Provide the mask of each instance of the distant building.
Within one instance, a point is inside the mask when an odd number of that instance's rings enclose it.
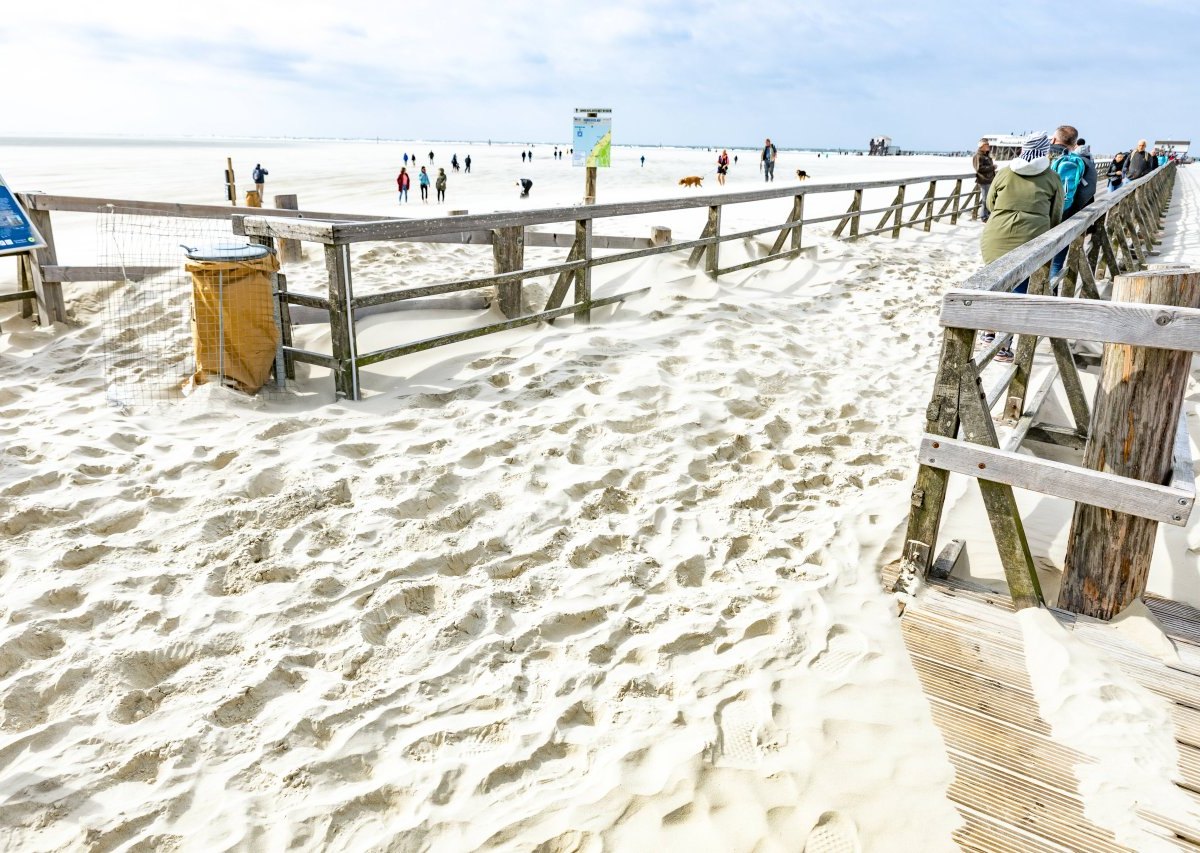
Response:
[[[1155,140],[1152,146],[1164,152],[1169,156],[1175,156],[1178,160],[1186,162],[1188,159],[1188,153],[1190,146],[1190,140]]]
[[[1024,139],[1024,135],[1008,134],[985,134],[980,138],[988,140],[991,147],[990,154],[994,161],[1006,161],[1016,158],[1020,153]]]

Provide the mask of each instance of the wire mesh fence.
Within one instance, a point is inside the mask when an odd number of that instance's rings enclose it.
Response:
[[[231,235],[229,221],[140,214],[136,209],[108,208],[97,217],[98,263],[117,269],[119,278],[105,296],[103,327],[104,372],[108,399],[111,405],[137,406],[182,400],[200,386],[214,383],[250,394],[282,390],[271,378],[278,355],[279,332],[272,273],[279,268],[275,258]]]

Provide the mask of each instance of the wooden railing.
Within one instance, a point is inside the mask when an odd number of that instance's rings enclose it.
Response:
[[[1151,412],[1117,412],[1121,418],[1135,418],[1140,436],[1129,430],[1126,457],[1157,431],[1168,450],[1169,476],[1155,482],[1112,474],[1101,458],[1094,469],[1061,464],[1017,452],[1029,441],[1086,450],[1097,437],[1090,427],[1112,421],[1113,412],[1092,413],[1069,342],[1079,340],[1200,353],[1200,309],[1170,305],[1102,301],[1098,284],[1104,276],[1139,272],[1149,264],[1175,180],[1175,166],[1167,166],[1108,195],[1050,231],[980,270],[944,296],[940,324],[945,327],[942,352],[928,411],[897,589],[910,592],[920,576],[947,573],[954,557],[933,557],[951,471],[977,479],[1013,599],[1018,608],[1040,604],[1043,597],[1011,487],[1023,488],[1155,522],[1185,525],[1195,502],[1195,488],[1186,425],[1181,418],[1182,382]],[[1057,379],[1062,383],[1074,423],[1070,428],[1034,424]],[[986,388],[980,373],[1015,334],[1020,335],[1014,361]],[[1055,361],[1030,397],[1030,383],[1039,336],[1048,338]],[[1064,248],[1069,251],[1059,279],[1050,281],[1050,260]],[[978,330],[996,330],[997,342],[975,354]],[[1003,401],[1000,421],[1011,428],[1003,445],[999,441],[992,406]],[[1030,281],[1027,295],[1009,293],[1026,278]],[[1148,565],[1149,553],[1136,555]],[[1138,375],[1121,380],[1137,383]]]
[[[833,236],[851,239],[888,232],[897,238],[905,227],[930,230],[934,222],[947,218],[955,225],[962,214],[977,217],[981,200],[972,173],[883,181],[785,186],[748,191],[638,202],[585,205],[445,218],[365,222],[292,220],[249,215],[234,217],[234,231],[266,244],[285,239],[313,242],[324,245],[329,292],[323,297],[286,293],[286,281],[279,297],[285,302],[329,311],[332,354],[306,351],[285,340],[284,349],[289,375],[296,360],[331,368],[338,396],[359,399],[359,368],[381,361],[509,329],[573,315],[587,322],[593,308],[622,301],[649,288],[598,297],[592,295],[592,271],[599,266],[688,250],[690,266],[700,265],[713,277],[801,254],[804,226],[835,222]],[[360,296],[354,294],[349,246],[357,243],[432,240],[492,244],[494,274]],[[358,351],[355,310],[429,296],[496,287],[499,306],[506,319],[477,328],[404,343],[364,353]],[[680,242],[640,241],[630,238],[599,238],[593,233],[596,220],[696,209],[707,210],[707,222],[697,238]],[[729,206],[789,198],[793,204],[785,222],[722,233],[722,211]],[[523,249],[548,236],[529,228],[567,222],[575,226],[565,261],[526,268]],[[765,256],[722,266],[720,244],[769,233],[776,235]],[[850,206],[840,214],[804,217],[804,205],[808,195],[850,192]],[[543,309],[523,314],[521,283],[538,276],[556,276]],[[895,188],[895,196],[888,206],[863,209],[865,191]],[[926,188],[920,198],[906,199],[907,189],[917,184]],[[863,228],[863,217],[882,216],[872,227]],[[938,183],[953,183],[949,193],[938,196]],[[595,255],[602,248],[617,250],[614,254]]]

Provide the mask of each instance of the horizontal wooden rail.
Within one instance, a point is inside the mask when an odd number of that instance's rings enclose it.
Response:
[[[280,293],[280,297],[287,303],[322,310],[331,310],[331,303],[327,298],[310,295],[288,290]]]
[[[493,333],[512,329],[614,303],[649,292],[649,287],[592,300],[586,303],[575,304],[480,327],[474,329],[442,335],[407,344],[358,355],[354,363],[359,367],[452,343],[460,342]]]
[[[925,435],[920,446],[920,462],[928,466],[1146,518],[1177,526],[1185,526],[1194,503],[1195,494],[1181,490],[968,442],[934,435]]]
[[[4,303],[14,301],[19,301],[27,299],[35,299],[38,293],[34,290],[29,290],[20,290],[13,292],[0,294],[0,303]]]
[[[339,362],[331,355],[304,350],[286,345],[282,347],[283,353],[294,361],[308,363],[337,371]]]
[[[970,329],[995,329],[1015,333],[1064,339],[1096,341],[1184,351],[1200,352],[1200,309],[1109,302],[1086,299],[956,290],[944,295],[940,321],[943,327]]]
[[[185,261],[181,251],[180,264],[172,266],[40,266],[43,280],[51,282],[96,282],[119,281],[137,281],[163,273],[180,269]]]
[[[797,196],[895,187],[902,183],[922,183],[945,180],[973,179],[973,173],[877,181],[822,184],[809,183],[751,191],[644,201],[570,206],[522,211],[512,211],[457,217],[453,219],[384,220],[368,223],[328,223],[328,229],[306,229],[304,223],[292,221],[272,221],[252,214],[235,219],[234,233],[256,236],[298,239],[337,244],[358,242],[413,239],[446,232],[448,226],[458,230],[469,230],[538,225],[636,215],[791,198]]]

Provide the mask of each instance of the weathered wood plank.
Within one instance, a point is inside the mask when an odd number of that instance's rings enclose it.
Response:
[[[1184,526],[1195,497],[1181,490],[1076,466],[940,436],[926,435],[921,442],[919,457],[921,464],[1019,488],[1179,526]]]
[[[978,329],[992,328],[1022,334],[1097,341],[1141,347],[1200,352],[1200,310],[1192,308],[1129,304],[1091,300],[953,290],[944,296],[940,322],[943,327]]]
[[[521,270],[524,265],[524,229],[520,227],[502,227],[494,230],[492,245],[495,277],[501,277],[508,273]],[[496,283],[499,307],[504,316],[511,318],[519,316],[522,310],[522,279],[500,280]]]
[[[1180,417],[1173,444],[1171,470],[1170,487],[1196,494],[1196,486],[1194,466],[1186,412],[1182,412]]]
[[[1104,351],[1091,435],[1084,454],[1084,465],[1096,473],[1116,475],[1153,485],[1166,482],[1172,473],[1173,455],[1192,358],[1189,353],[1158,348],[1107,344]],[[1176,496],[1173,511],[1164,518],[1126,510],[1107,503],[1093,503],[1075,508],[1058,603],[1065,610],[1109,620],[1145,591],[1159,521],[1177,524],[1185,523],[1194,503],[1194,491],[1167,490]],[[1200,271],[1178,268],[1120,276],[1114,281],[1113,306],[1128,309],[1128,303],[1142,303],[1154,311],[1158,320],[1171,323],[1172,312],[1190,311],[1196,318],[1196,339],[1190,342],[1191,348],[1200,349]]]
[[[338,398],[359,399],[356,358],[356,337],[353,312],[350,307],[352,298],[351,269],[348,246],[326,244],[325,249],[326,270],[328,282],[330,337],[333,358],[337,365],[334,369],[335,393]]]
[[[180,264],[173,266],[79,266],[41,265],[41,272],[44,280],[48,282],[96,282],[119,281],[139,281],[165,272],[179,270],[183,267],[182,254]]]
[[[1022,335],[1017,343],[1014,361],[1018,368],[1010,388],[1004,411],[1004,417],[1009,420],[1017,420],[1022,413],[1029,383],[1032,377],[1032,368],[1037,342],[1037,335]],[[1047,264],[1039,267],[1030,276],[1029,293],[1034,296],[1047,294],[1049,286],[1049,269]]]

